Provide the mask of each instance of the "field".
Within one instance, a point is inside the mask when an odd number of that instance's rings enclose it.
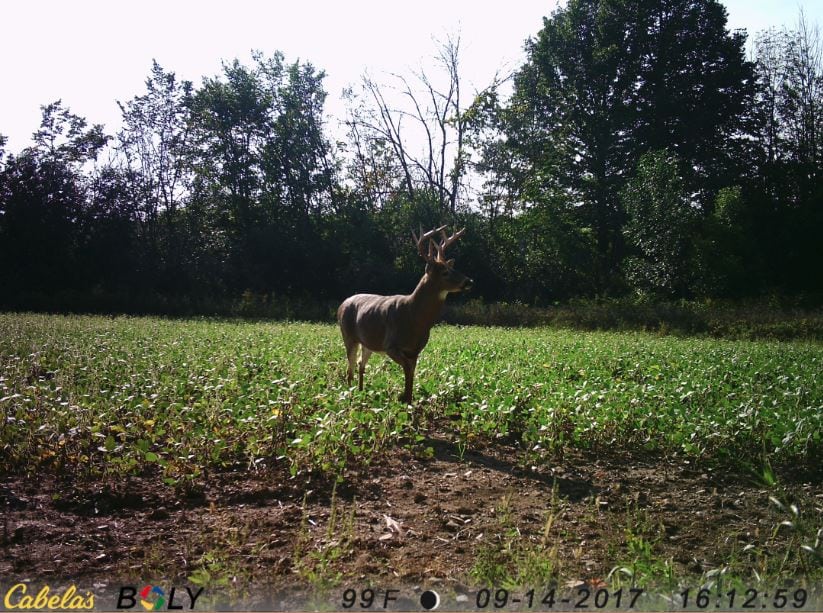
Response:
[[[775,584],[820,585],[823,580],[823,478],[823,346],[817,341],[738,341],[631,333],[437,326],[419,362],[413,407],[398,403],[403,373],[381,356],[370,360],[364,392],[346,387],[342,343],[336,326],[317,324],[0,314],[0,503],[5,509],[0,538],[0,576],[104,585],[126,580],[177,580],[245,599],[258,587],[329,589],[366,584],[442,585],[459,592],[470,586],[638,586],[675,591],[682,586]]]

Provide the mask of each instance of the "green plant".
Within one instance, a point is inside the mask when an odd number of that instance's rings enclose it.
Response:
[[[536,542],[523,537],[518,527],[513,523],[509,507],[511,500],[511,494],[504,496],[495,511],[498,524],[497,536],[493,542],[484,544],[478,547],[474,564],[469,572],[471,579],[478,585],[490,585],[513,589],[525,586],[546,586],[556,584],[561,571],[561,564],[557,546],[551,539],[553,527],[558,513],[559,504],[556,485],[553,491],[550,506],[547,510],[540,540]]]
[[[506,440],[517,442],[539,461],[541,454],[602,447],[684,454],[696,461],[744,468],[755,457],[758,482],[774,483],[779,465],[810,466],[823,447],[823,383],[817,375],[822,360],[819,345],[807,342],[736,341],[666,337],[637,333],[572,332],[563,330],[436,327],[422,359],[418,382],[427,392],[413,412],[394,400],[397,385],[379,358],[370,365],[373,385],[361,394],[344,383],[345,359],[338,331],[330,325],[2,314],[0,344],[0,455],[10,471],[33,472],[43,469],[95,479],[151,473],[161,482],[185,492],[196,491],[208,472],[242,465],[252,470],[284,462],[293,472],[316,471],[339,477],[352,464],[366,464],[397,445],[420,444],[423,415],[430,428],[447,415],[463,453],[472,446]]]
[[[351,554],[354,530],[356,501],[353,502],[347,514],[341,517],[341,511],[338,507],[336,483],[333,487],[325,536],[315,548],[309,550],[309,545],[313,540],[309,533],[309,521],[305,495],[303,501],[300,536],[297,541],[294,552],[294,569],[297,574],[316,589],[322,591],[337,586],[342,579],[342,575],[336,568],[337,563],[345,556]],[[342,524],[337,523],[342,519]]]

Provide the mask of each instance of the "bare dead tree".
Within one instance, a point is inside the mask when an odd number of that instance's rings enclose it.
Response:
[[[804,161],[808,162],[812,169],[816,169],[819,160],[818,143],[818,134],[821,129],[821,103],[823,103],[823,43],[818,25],[809,23],[801,8],[797,25],[795,43],[796,49],[791,60],[793,70],[795,77],[795,93],[789,99],[794,102],[796,119],[793,131],[796,139],[800,144],[800,154]]]
[[[468,164],[465,112],[461,95],[460,62],[460,39],[457,35],[439,44],[433,72],[422,68],[408,77],[392,72],[388,83],[379,83],[367,73],[362,77],[360,92],[360,105],[350,108],[347,123],[354,151],[353,173],[358,181],[362,181],[368,196],[377,196],[368,178],[383,177],[383,194],[391,182],[386,175],[394,174],[396,191],[405,191],[412,200],[421,192],[433,193],[442,214],[453,216],[459,207],[464,190]],[[381,151],[391,153],[390,159],[380,155]]]
[[[760,110],[764,127],[764,139],[769,162],[784,157],[807,164],[814,170],[818,165],[820,157],[819,135],[823,129],[823,114],[820,109],[823,102],[823,43],[817,24],[810,24],[801,10],[796,29],[770,30],[762,33],[755,39],[755,59],[760,80]]]

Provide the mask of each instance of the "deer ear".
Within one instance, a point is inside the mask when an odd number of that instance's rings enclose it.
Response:
[[[427,262],[425,269],[426,274],[431,274],[442,273],[445,268],[445,264],[441,261],[436,260],[432,260]]]

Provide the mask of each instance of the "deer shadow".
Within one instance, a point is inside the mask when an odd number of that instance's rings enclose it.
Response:
[[[432,448],[434,452],[433,458],[439,461],[459,464],[480,466],[521,479],[538,483],[550,490],[555,487],[559,496],[573,502],[578,502],[588,497],[595,496],[601,493],[602,489],[596,486],[589,479],[580,479],[555,476],[544,472],[527,470],[519,466],[513,461],[506,460],[479,450],[468,448],[461,450],[456,443],[439,438],[427,437],[422,440],[420,444]]]

